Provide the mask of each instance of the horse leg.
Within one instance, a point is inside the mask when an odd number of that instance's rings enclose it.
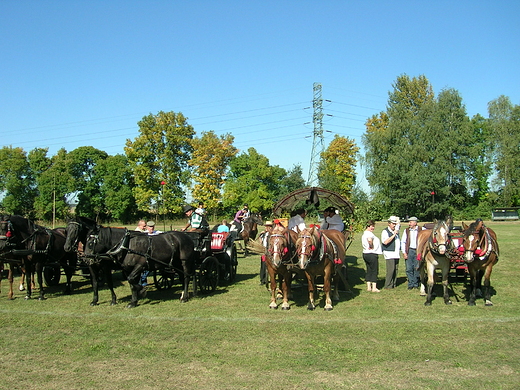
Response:
[[[88,266],[90,274],[93,291],[93,298],[90,304],[90,306],[94,306],[98,305],[99,295],[99,264],[92,264]]]
[[[191,277],[189,273],[190,270],[188,268],[187,262],[186,260],[182,260],[183,269],[184,275],[184,279],[183,284],[184,288],[179,301],[184,303],[188,301],[189,297],[189,285]]]
[[[493,263],[490,263],[486,268],[484,275],[484,292],[485,306],[493,306],[491,299],[490,277],[492,271]]]
[[[142,271],[144,267],[143,264],[136,264],[133,269],[128,275],[127,279],[130,285],[131,289],[132,296],[131,301],[127,306],[127,308],[135,308],[138,304],[139,298],[144,298],[146,295],[146,288],[140,284],[140,279]]]
[[[470,276],[470,290],[468,304],[470,306],[475,306],[476,294],[477,286],[478,272],[475,268],[473,264],[474,263],[468,264],[468,268]]]
[[[67,261],[62,264],[66,277],[66,279],[65,294],[70,295],[72,294],[72,277],[74,273],[77,263],[77,257],[76,253],[66,253],[66,255]]]
[[[428,277],[427,284],[427,295],[426,302],[423,304],[426,306],[431,306],[432,300],[432,293],[434,285],[435,277],[435,265],[433,265],[431,261],[425,258],[424,261],[425,261],[425,265],[427,268],[427,273]]]
[[[448,279],[449,277],[450,264],[448,259],[445,259],[443,263],[442,270],[442,274],[443,294],[444,302],[447,306],[452,304],[452,302],[449,297]]]
[[[271,294],[271,298],[269,306],[270,309],[276,309],[278,308],[277,301],[277,282],[276,277],[278,274],[275,269],[269,261],[270,260],[266,260],[267,271],[269,275],[269,283],[270,287],[269,290]]]
[[[333,310],[333,306],[331,296],[331,286],[332,276],[333,264],[331,263],[325,268],[324,277],[324,285],[325,301],[325,305],[324,310],[329,311]],[[338,301],[339,299],[339,294],[338,296]],[[337,290],[337,285],[336,288]]]
[[[283,302],[281,306],[282,310],[290,310],[290,306],[288,302],[290,291],[291,278],[291,274],[287,269],[286,267],[282,266],[281,270],[282,272],[283,281],[282,285],[283,295]]]
[[[424,261],[420,263],[419,271],[420,277],[420,296],[427,296],[426,289],[427,277],[424,264]]]
[[[43,282],[43,262],[39,260],[36,264],[36,270],[37,278],[39,289],[39,298],[38,298],[40,301],[45,300]]]
[[[101,263],[100,266],[102,270],[108,287],[109,287],[111,294],[111,301],[110,305],[113,306],[113,305],[117,305],[117,297],[114,290],[114,286],[112,274],[111,262],[109,263]]]
[[[9,270],[8,276],[9,286],[8,300],[13,300],[14,298],[14,292],[13,288],[14,280],[14,276],[13,267],[11,263]]]
[[[314,298],[314,291],[315,287],[314,282],[314,275],[310,274],[307,270],[305,273],[307,277],[308,284],[308,288],[309,300],[307,307],[308,310],[313,310],[317,307],[315,307]]]

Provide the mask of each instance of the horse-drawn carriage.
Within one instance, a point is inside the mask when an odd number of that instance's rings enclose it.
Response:
[[[312,226],[296,232],[277,224],[269,236],[268,243],[265,253],[265,262],[270,278],[271,302],[269,307],[273,309],[277,308],[276,297],[276,275],[280,275],[280,282],[283,293],[282,310],[289,310],[290,306],[288,302],[293,275],[305,278],[308,284],[309,298],[307,307],[310,311],[315,309],[316,276],[323,279],[323,290],[325,294],[325,310],[332,310],[331,287],[334,286],[333,300],[339,300],[338,288],[340,280],[347,290],[345,253],[352,239],[351,231],[323,230],[316,226]],[[353,204],[342,196],[332,191],[317,187],[308,187],[290,193],[278,202],[273,209],[273,215],[278,216],[285,210],[292,210],[301,203],[312,205],[318,210],[320,206],[333,206],[347,214],[352,214],[354,210]]]
[[[195,269],[198,287],[202,292],[206,293],[215,291],[220,282],[233,283],[236,277],[238,263],[237,256],[237,250],[235,240],[235,234],[224,232],[212,232],[205,234],[194,232],[187,233],[193,241],[194,245]],[[174,284],[176,278],[182,279],[182,275],[177,271],[173,269],[163,268],[155,268],[152,273],[155,287],[159,290],[171,288]]]

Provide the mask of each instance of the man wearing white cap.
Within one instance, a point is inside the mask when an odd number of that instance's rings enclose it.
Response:
[[[391,216],[388,220],[388,227],[381,232],[381,241],[383,254],[386,261],[386,268],[385,289],[393,289],[396,285],[398,265],[400,257],[400,241],[399,237],[400,221],[397,216]]]
[[[401,241],[401,251],[402,251],[406,266],[406,273],[408,281],[408,289],[411,290],[415,288],[419,289],[419,273],[418,268],[419,264],[417,260],[417,241],[418,233],[421,229],[417,224],[419,220],[415,217],[408,218],[409,223],[409,227],[404,230]]]

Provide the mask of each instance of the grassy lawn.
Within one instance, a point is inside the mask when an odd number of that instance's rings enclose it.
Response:
[[[461,280],[452,279],[452,306],[443,305],[441,284],[436,285],[437,297],[430,308],[424,306],[425,299],[415,291],[407,291],[403,259],[399,266],[399,286],[394,290],[385,290],[378,294],[366,292],[359,233],[347,253],[349,280],[353,293],[342,292],[332,312],[324,312],[322,300],[317,311],[306,311],[307,295],[305,286],[295,286],[291,311],[269,310],[269,292],[259,284],[259,255],[239,259],[237,281],[229,286],[222,286],[213,294],[196,297],[183,305],[178,300],[180,290],[158,291],[151,286],[147,296],[136,309],[125,309],[131,291],[119,272],[115,273],[119,305],[109,307],[110,293],[104,288],[100,293],[100,306],[90,307],[92,291],[88,280],[80,276],[74,276],[74,295],[61,295],[62,286],[47,289],[47,301],[24,300],[24,293],[17,291],[15,301],[6,300],[7,286],[3,281],[0,297],[1,344],[0,361],[0,389],[246,389],[517,389],[520,382],[520,315],[517,292],[512,284],[520,279],[520,268],[516,266],[516,242],[520,234],[520,222],[487,222],[497,233],[502,254],[491,278],[494,307],[485,307],[481,298],[475,307],[467,306],[466,287]],[[380,256],[380,280],[384,279],[385,265]],[[379,235],[386,223],[377,223],[375,234]]]

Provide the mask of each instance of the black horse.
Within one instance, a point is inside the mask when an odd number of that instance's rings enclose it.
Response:
[[[93,306],[97,305],[99,301],[99,290],[102,278],[107,284],[111,293],[111,305],[117,305],[117,298],[114,289],[114,285],[112,277],[112,270],[118,268],[114,259],[108,256],[98,257],[96,261],[91,258],[86,260],[91,278],[93,290],[93,299],[89,305]],[[101,227],[93,219],[79,216],[69,220],[66,227],[66,237],[65,250],[71,252],[75,251],[79,252],[78,246],[81,242],[84,251],[87,241],[88,234],[96,235]],[[114,234],[117,238],[117,231],[123,234],[125,229],[117,228]],[[119,240],[121,239],[122,236],[116,239]]]
[[[188,298],[188,289],[190,280],[193,276],[195,269],[194,244],[191,238],[186,233],[174,231],[153,235],[131,231],[125,231],[123,235],[119,233],[115,235],[115,230],[110,228],[100,228],[97,235],[89,235],[84,253],[88,257],[95,258],[101,255],[116,259],[126,274],[131,288],[132,295],[131,302],[126,306],[132,308],[137,306],[139,299],[145,296],[147,290],[140,283],[141,273],[146,269],[156,269],[174,271],[184,277],[184,287],[180,298],[181,302],[186,302]],[[196,295],[196,278],[194,278],[194,292]]]
[[[0,253],[6,254],[17,259],[24,265],[26,273],[26,277],[30,277],[36,271],[39,287],[39,300],[45,299],[43,285],[43,266],[57,263],[64,269],[67,279],[66,284],[65,293],[70,294],[72,290],[71,280],[76,266],[77,258],[75,254],[68,253],[64,250],[64,246],[66,238],[61,229],[55,229],[51,230],[33,223],[32,221],[17,215],[4,216],[0,222]],[[26,299],[30,299],[32,294],[32,288],[30,280],[27,280],[27,292]]]

